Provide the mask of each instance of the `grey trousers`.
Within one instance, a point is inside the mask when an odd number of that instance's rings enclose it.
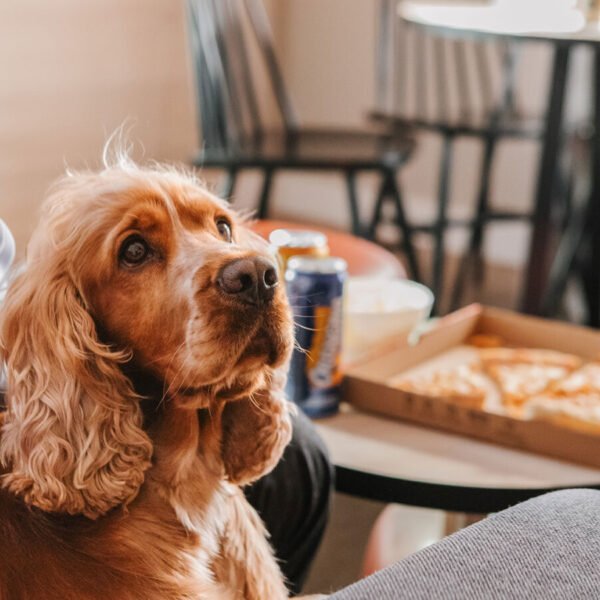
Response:
[[[330,596],[330,600],[455,599],[467,600],[526,599],[560,600],[600,598],[600,491],[578,489],[557,492],[538,497],[491,516],[478,523],[456,533],[392,566]]]

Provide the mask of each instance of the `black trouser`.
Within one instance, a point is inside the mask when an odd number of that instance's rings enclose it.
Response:
[[[330,497],[333,487],[333,471],[325,446],[309,419],[302,414],[293,417],[293,436],[281,460],[273,471],[245,490],[247,498],[261,516],[271,537],[271,543],[292,593],[299,593],[306,578],[310,564],[319,546],[328,518]]]

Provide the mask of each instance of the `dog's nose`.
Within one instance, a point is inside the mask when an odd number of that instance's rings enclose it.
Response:
[[[278,281],[277,271],[274,264],[262,257],[252,257],[233,260],[222,268],[217,279],[217,283],[223,292],[234,297],[244,303],[256,305],[270,302],[273,298]]]

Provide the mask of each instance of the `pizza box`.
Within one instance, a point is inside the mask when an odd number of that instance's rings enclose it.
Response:
[[[420,374],[469,359],[468,352],[478,352],[465,344],[466,339],[477,333],[497,335],[508,345],[529,348],[544,348],[574,354],[586,359],[597,359],[600,355],[600,332],[576,325],[517,314],[510,311],[473,304],[444,317],[413,346],[404,339],[380,349],[378,355],[346,369],[341,398],[360,409],[496,443],[600,468],[600,435],[582,432],[544,421],[518,419],[505,415],[494,398],[486,399],[485,410],[466,407],[453,402],[402,391],[392,386],[394,379],[401,375]]]

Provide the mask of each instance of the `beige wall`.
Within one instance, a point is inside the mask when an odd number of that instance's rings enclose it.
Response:
[[[143,145],[143,152],[147,157],[186,160],[196,146],[195,118],[187,60],[183,2],[170,0],[1,0],[0,9],[0,216],[6,220],[15,233],[19,247],[23,247],[34,223],[36,210],[48,184],[63,171],[65,164],[76,167],[97,165],[105,137],[126,119],[131,119],[133,134]]]

